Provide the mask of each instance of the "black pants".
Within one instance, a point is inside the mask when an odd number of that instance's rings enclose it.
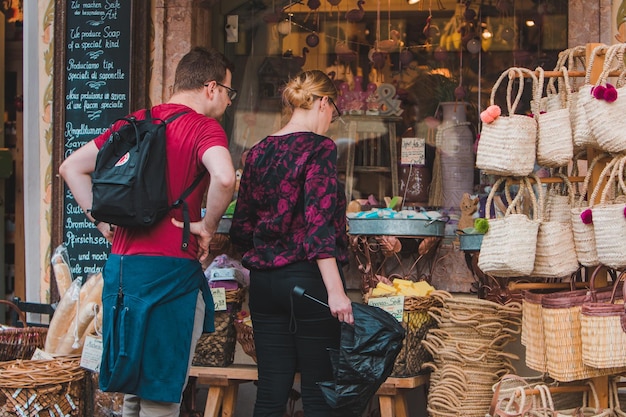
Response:
[[[301,392],[305,417],[328,417],[333,415],[331,408],[327,404],[316,382],[333,380],[333,372],[327,347],[337,348],[339,344],[340,324],[336,318],[332,317],[328,308],[306,298],[291,295],[292,288],[297,285],[305,289],[309,295],[326,302],[327,294],[317,264],[303,262],[272,270],[260,271],[251,271],[250,282],[250,301],[249,305],[253,324],[259,376],[256,402],[253,417],[283,417],[296,371],[301,372]]]

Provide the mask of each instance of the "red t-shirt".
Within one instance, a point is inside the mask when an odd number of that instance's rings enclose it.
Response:
[[[200,114],[186,106],[178,104],[161,104],[152,108],[151,117],[165,120],[176,114],[184,111],[189,112],[168,123],[166,128],[167,146],[168,197],[171,205],[199,174],[207,171],[202,162],[202,156],[206,150],[214,146],[222,146],[228,149],[228,139],[222,127],[216,120]],[[129,229],[120,227],[116,229],[111,252],[120,255],[141,255],[166,256],[184,258],[196,258],[198,245],[194,235],[190,236],[189,245],[186,251],[181,250],[183,230],[171,224],[171,216],[182,222],[182,208],[175,208],[156,225],[145,229]],[[201,207],[209,182],[208,172],[205,177],[186,199],[191,221],[198,221],[201,217]],[[94,139],[96,146],[100,149],[111,134],[107,131]],[[139,119],[145,119],[145,110],[132,113]]]

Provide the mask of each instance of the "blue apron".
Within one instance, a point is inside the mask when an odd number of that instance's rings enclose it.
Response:
[[[104,283],[103,294],[103,352],[99,380],[100,388],[104,391],[133,394],[148,400],[179,403],[187,376],[198,289],[202,291],[206,306],[203,332],[214,332],[214,303],[199,261],[173,257],[110,255],[103,270]]]

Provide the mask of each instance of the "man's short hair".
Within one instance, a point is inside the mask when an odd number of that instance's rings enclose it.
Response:
[[[195,90],[203,87],[205,83],[212,81],[223,82],[226,75],[227,69],[234,73],[234,66],[232,62],[226,58],[223,54],[212,48],[194,47],[192,50],[182,57],[177,66],[173,90],[174,92]]]

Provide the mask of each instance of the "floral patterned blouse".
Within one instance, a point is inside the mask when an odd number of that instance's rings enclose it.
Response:
[[[246,160],[230,231],[231,240],[243,255],[242,264],[249,269],[271,269],[299,262],[334,257],[341,263],[346,263],[348,259],[346,224],[346,203],[344,190],[337,178],[337,149],[335,143],[327,137],[310,132],[297,132],[279,136],[269,136],[251,148]]]

